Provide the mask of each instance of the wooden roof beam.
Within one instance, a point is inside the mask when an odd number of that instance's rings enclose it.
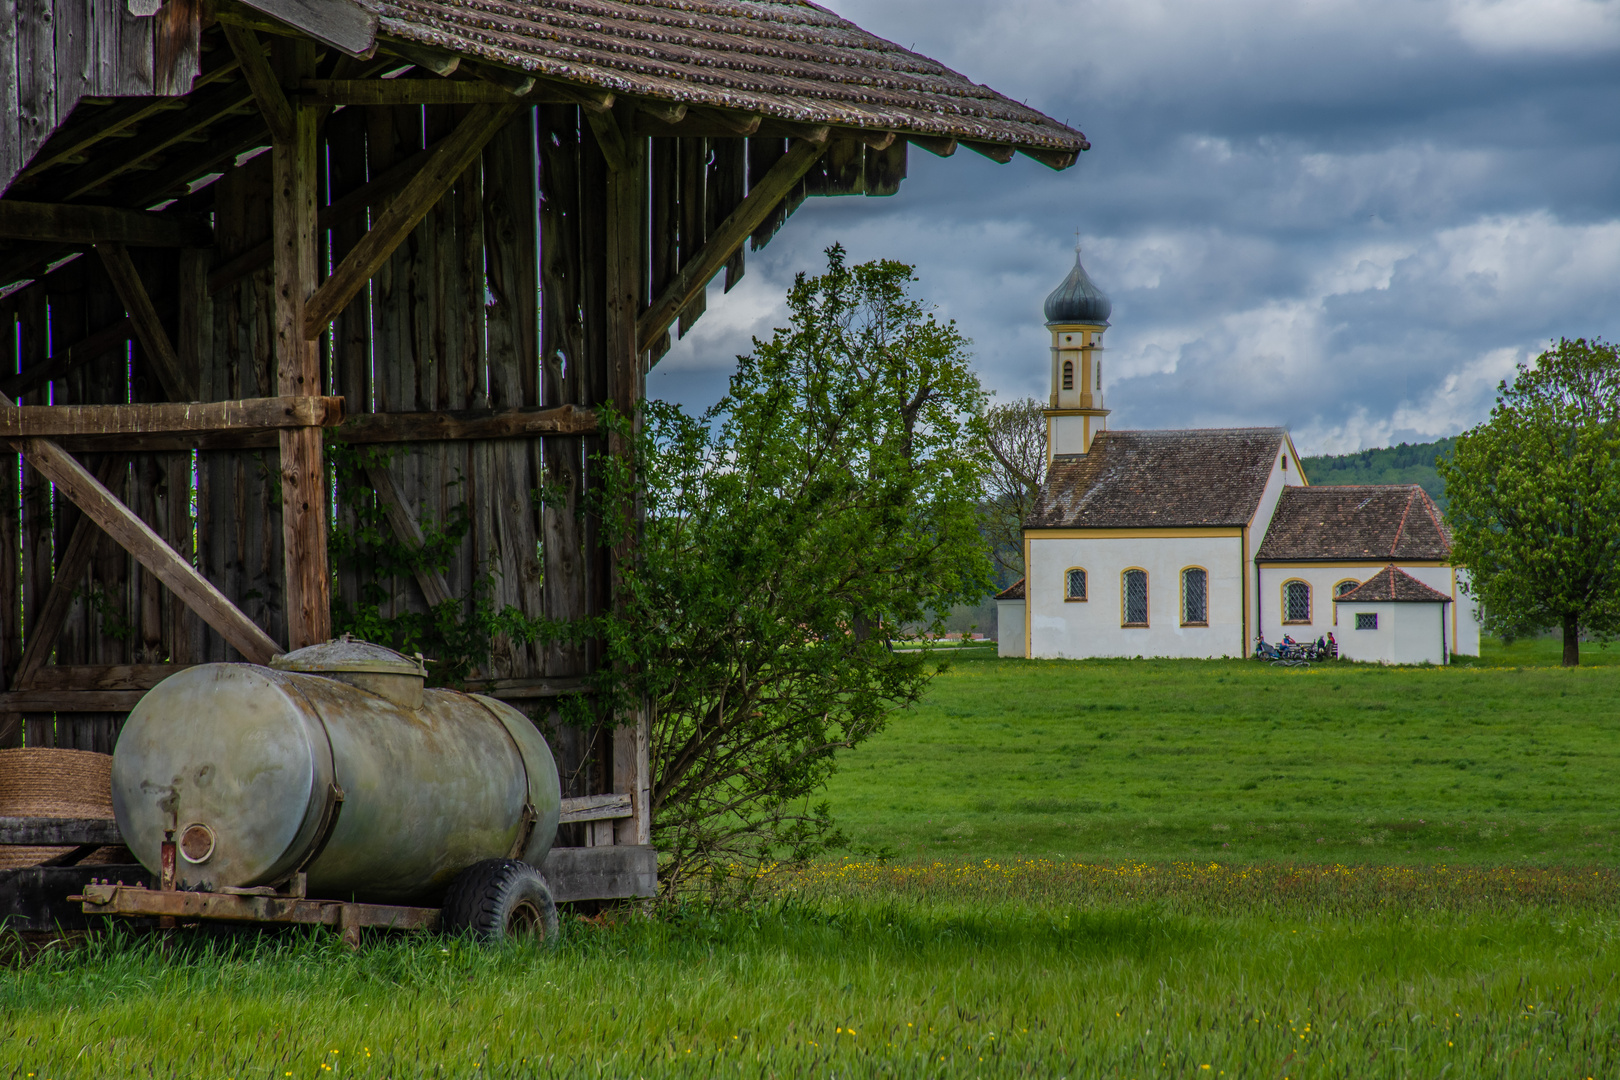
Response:
[[[380,45],[385,51],[436,75],[443,77],[454,73],[460,67],[461,57],[454,52],[416,43],[385,39]]]
[[[265,49],[254,30],[226,22],[221,24],[222,31],[239,64],[274,141],[287,142],[293,138],[293,110],[265,54]]]
[[[1074,165],[1078,159],[1078,152],[1061,151],[1039,148],[1019,147],[1018,152],[1055,170],[1061,171]]]
[[[352,56],[365,58],[371,55],[377,44],[378,15],[352,0],[219,0],[216,13],[220,22],[286,34],[290,32],[301,33]]]
[[[647,352],[679,315],[706,287],[710,279],[727,263],[784,197],[808,172],[825,150],[827,143],[800,140],[755,184],[747,196],[714,232],[701,250],[683,267],[665,290],[636,321],[638,352]]]
[[[305,303],[303,332],[306,339],[316,339],[364,286],[440,198],[475,159],[489,140],[520,108],[514,103],[500,106],[478,105],[469,113],[378,216],[374,224]]]
[[[969,140],[960,140],[961,144],[976,152],[1001,164],[1009,163],[1014,157],[1016,150],[1013,146]]]
[[[0,238],[86,245],[109,241],[135,246],[174,247],[207,247],[213,244],[212,228],[207,217],[201,214],[161,214],[122,208],[8,200],[0,200]]]
[[[958,145],[958,140],[953,137],[941,137],[929,136],[907,133],[906,137],[908,142],[937,156],[948,158],[954,154]]]
[[[413,413],[359,413],[347,417],[341,425],[329,431],[337,441],[347,444],[387,444],[525,438],[595,434],[599,430],[596,414],[590,409],[569,405],[562,406]],[[278,429],[230,427],[197,432],[141,432],[112,435],[102,434],[62,435],[56,440],[64,449],[76,452],[99,452],[115,450],[133,452],[169,452],[262,449],[278,447]]]
[[[511,97],[522,98],[535,88],[537,81],[535,77],[525,72],[481,62],[468,62],[464,60],[462,64],[478,78],[505,91]]]
[[[282,652],[280,646],[240,610],[70,454],[49,439],[29,438],[12,441],[14,448],[116,542],[140,562],[250,662],[265,664]],[[14,405],[9,397],[0,394],[0,405]]]
[[[310,427],[335,427],[345,420],[342,397],[272,397],[213,402],[172,402],[90,405],[0,406],[0,439],[51,438],[86,435],[112,437],[122,434],[166,434],[181,435],[246,429],[255,431]]]

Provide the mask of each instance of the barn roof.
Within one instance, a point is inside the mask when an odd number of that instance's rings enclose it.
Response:
[[[1088,453],[1055,459],[1026,528],[1109,528],[1242,526],[1252,519],[1287,432],[1281,428],[1226,429],[1099,432]]]
[[[1418,485],[1348,485],[1285,488],[1256,557],[1260,561],[1446,560],[1450,555],[1451,545],[1440,512],[1426,492]]]
[[[1422,583],[1394,565],[1388,565],[1371,578],[1356,587],[1334,598],[1335,603],[1376,602],[1430,602],[1451,603],[1453,598]]]
[[[1083,134],[971,80],[937,62],[867,32],[816,3],[793,0],[369,0],[379,17],[377,32],[385,49],[391,41],[434,47],[534,74],[664,101],[754,112],[781,120],[906,133],[1072,155],[1090,147]]]

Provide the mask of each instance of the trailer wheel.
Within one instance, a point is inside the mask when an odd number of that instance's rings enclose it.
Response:
[[[448,933],[469,933],[486,942],[533,938],[552,940],[558,932],[558,918],[554,901],[544,877],[530,864],[510,859],[491,859],[469,866],[453,882],[443,906],[443,928]]]

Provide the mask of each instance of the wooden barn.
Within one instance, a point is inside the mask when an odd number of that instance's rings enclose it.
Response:
[[[594,409],[636,410],[648,370],[704,312],[707,285],[722,273],[726,290],[807,196],[896,194],[912,148],[947,157],[963,147],[1004,163],[1018,153],[1063,170],[1088,146],[1082,134],[802,0],[6,0],[0,19],[0,725],[0,746],[112,751],[122,719],[146,689],[188,664],[270,658],[369,619],[472,619],[479,606],[557,619],[583,617],[613,604],[614,560],[581,504],[604,446]],[[652,881],[645,716],[613,716],[587,728],[552,730],[568,803],[562,842],[581,897],[644,894]],[[556,725],[556,703],[599,663],[591,648],[526,646],[497,638],[466,682]],[[366,558],[364,538],[408,552],[432,547],[431,559]]]

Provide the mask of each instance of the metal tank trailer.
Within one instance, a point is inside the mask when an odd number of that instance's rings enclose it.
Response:
[[[281,655],[268,667],[240,663],[198,665],[169,677],[145,694],[128,718],[113,755],[112,792],[117,825],[132,853],[160,884],[154,889],[93,882],[79,898],[87,913],[336,925],[354,943],[362,926],[468,931],[487,939],[556,931],[555,904],[540,870],[555,838],[561,807],[556,763],[544,738],[524,714],[491,697],[425,687],[421,660],[347,637]]]

